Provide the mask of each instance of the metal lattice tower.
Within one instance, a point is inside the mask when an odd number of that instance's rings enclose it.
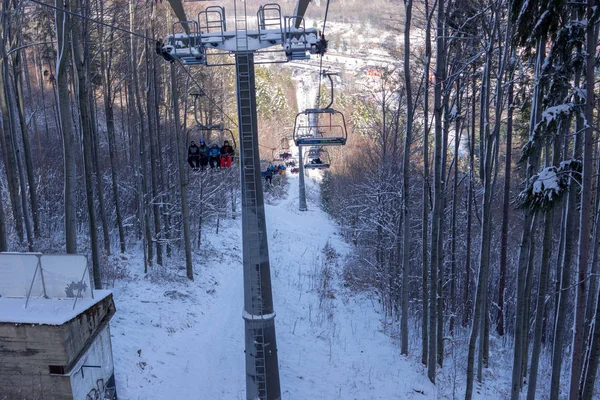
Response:
[[[269,257],[262,183],[260,172],[254,63],[254,54],[248,50],[247,21],[245,4],[242,16],[235,7],[237,97],[240,144],[240,156],[242,199],[242,228],[243,250],[244,292],[244,308],[243,317],[245,322],[246,384],[247,399],[280,399],[280,387],[273,304],[271,286]]]
[[[241,184],[242,190],[242,224],[244,283],[244,310],[246,350],[247,399],[280,399],[280,389],[272,294],[271,287],[269,257],[262,183],[260,172],[255,84],[253,53],[238,51],[235,56],[236,60],[238,108],[240,143]]]

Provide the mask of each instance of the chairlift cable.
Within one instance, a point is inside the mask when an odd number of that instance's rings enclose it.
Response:
[[[41,1],[35,0],[26,0],[45,7],[51,8],[59,12],[63,12],[76,17],[113,29],[119,31],[138,37],[142,39],[150,41],[154,43],[156,42],[156,39],[150,38],[144,35],[121,28],[117,26],[106,23],[71,11],[59,8],[50,4],[45,3]]]
[[[319,108],[320,106],[320,91],[322,76],[322,67],[323,59],[324,55],[322,54],[320,58],[319,71],[319,79],[318,88],[317,103],[316,107]],[[322,31],[321,32],[323,38],[325,35],[325,31],[328,14],[329,5],[331,0],[327,0],[325,13]]]
[[[327,0],[325,14],[323,25],[322,33],[323,37],[325,33],[325,29],[327,20],[328,12],[330,1],[331,0]]]

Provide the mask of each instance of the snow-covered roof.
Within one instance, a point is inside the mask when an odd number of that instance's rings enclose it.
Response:
[[[31,298],[28,303],[26,309],[26,299],[22,298],[12,298],[4,297],[0,298],[0,323],[30,324],[51,325],[61,325],[65,323],[101,301],[111,294],[111,290],[93,290],[94,298],[78,298],[80,299],[68,298]]]

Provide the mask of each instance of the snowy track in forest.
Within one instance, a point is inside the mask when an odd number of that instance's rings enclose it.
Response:
[[[343,257],[349,250],[336,231],[335,225],[314,201],[309,201],[309,212],[298,212],[298,178],[292,175],[286,198],[266,206],[267,223],[281,380],[282,400],[435,398],[435,389],[414,363],[399,355],[399,350],[381,330],[381,317],[378,313],[379,305],[366,296],[352,296],[339,284]],[[224,220],[218,236],[208,227],[204,237],[209,241],[195,257],[197,274],[194,282],[187,282],[184,278],[164,279],[134,278],[117,282],[115,290],[117,313],[112,322],[113,343],[118,390],[120,399],[245,399],[244,328],[242,317],[243,295],[240,230],[241,220]],[[326,292],[318,293],[323,284],[323,248],[328,241],[339,255],[335,262],[328,264],[330,273]]]

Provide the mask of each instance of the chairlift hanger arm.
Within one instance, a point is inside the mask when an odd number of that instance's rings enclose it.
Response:
[[[295,28],[299,28],[302,21],[303,21],[306,11],[311,0],[298,0],[298,2],[295,9],[294,15],[298,17],[298,18],[295,23]]]
[[[183,23],[188,21],[183,5],[181,0],[167,0],[176,16],[179,20],[179,21]],[[189,34],[189,27],[187,24],[183,24],[183,26],[187,33]]]
[[[323,70],[323,75],[326,75],[328,78],[330,82],[331,90],[331,95],[329,104],[324,108],[328,109],[332,106],[334,99],[334,87],[332,77],[333,73],[328,73],[324,71]]]

